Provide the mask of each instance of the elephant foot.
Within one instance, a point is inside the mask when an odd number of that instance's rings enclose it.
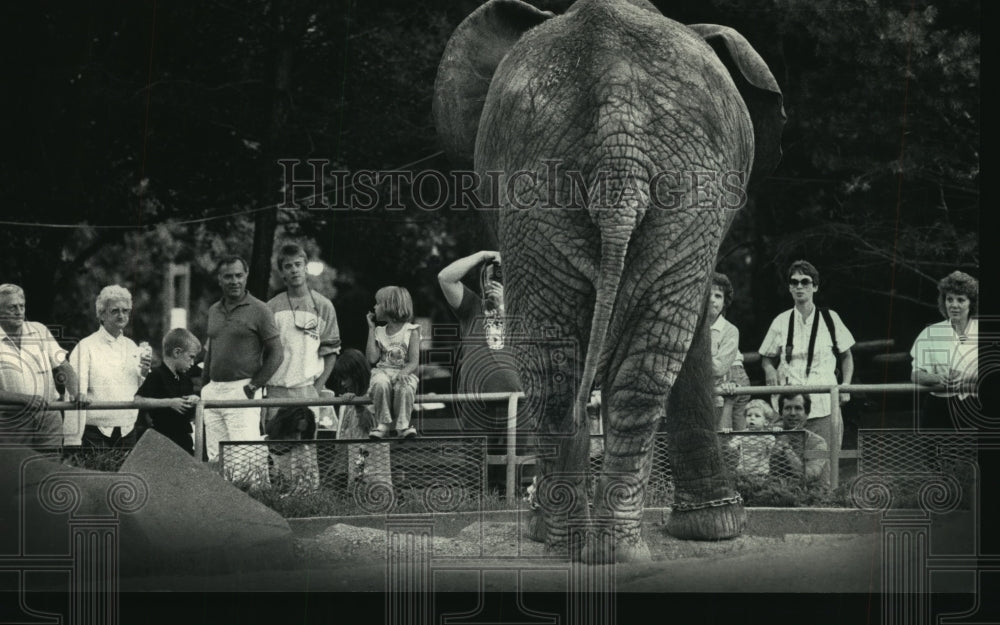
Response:
[[[546,542],[547,533],[545,520],[540,510],[533,510],[529,516],[526,529],[524,535],[532,541],[542,543]]]
[[[666,525],[666,531],[676,538],[688,540],[721,540],[735,538],[741,534],[746,525],[746,513],[741,501],[736,501],[717,506],[709,505],[702,507],[697,504],[691,507],[678,507],[672,510]]]
[[[589,564],[604,564],[648,561],[652,560],[650,549],[639,533],[638,527],[633,530],[619,526],[610,530],[603,528],[589,534],[588,539],[580,555],[580,561]]]

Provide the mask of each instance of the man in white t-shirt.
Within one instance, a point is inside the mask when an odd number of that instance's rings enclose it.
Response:
[[[789,290],[795,307],[780,314],[773,320],[759,349],[767,385],[838,385],[836,370],[839,364],[842,376],[840,383],[850,385],[855,367],[850,349],[856,341],[835,311],[818,309],[813,300],[819,289],[819,273],[812,264],[802,259],[792,263],[788,271]],[[843,434],[843,423],[840,417],[833,423],[829,393],[810,394],[811,410],[805,428],[823,437],[827,444],[840,448]],[[849,393],[840,393],[841,404],[850,400]]]
[[[308,286],[306,270],[308,258],[303,248],[295,243],[281,246],[277,259],[277,268],[287,290],[276,295],[267,302],[267,306],[274,314],[284,354],[282,362],[267,384],[268,398],[316,398],[324,388],[341,350],[341,341],[335,308],[330,300]],[[265,421],[277,414],[278,408],[265,408]],[[315,414],[320,411],[314,407]]]

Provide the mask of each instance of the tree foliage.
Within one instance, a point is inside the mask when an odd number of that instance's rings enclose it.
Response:
[[[19,158],[0,170],[5,220],[67,225],[73,228],[5,226],[0,233],[6,252],[0,280],[25,286],[32,318],[65,325],[67,336],[82,336],[93,326],[92,300],[102,285],[119,280],[136,294],[135,336],[152,339],[162,333],[162,276],[167,262],[192,262],[195,269],[193,327],[218,293],[210,269],[222,253],[252,254],[255,216],[273,215],[277,237],[315,241],[320,256],[341,275],[340,288],[353,294],[352,314],[363,312],[361,301],[382,284],[410,287],[419,314],[447,319],[434,277],[441,264],[489,244],[472,212],[418,210],[403,188],[404,210],[386,209],[385,200],[368,211],[274,210],[282,202],[279,158],[327,158],[330,170],[448,169],[437,144],[429,109],[437,64],[451,31],[478,2],[267,0],[196,3],[10,3],[4,8],[14,85],[3,127]],[[720,267],[734,278],[738,298],[730,314],[743,331],[743,350],[755,349],[773,315],[789,305],[782,272],[790,260],[807,257],[822,273],[821,301],[838,309],[859,338],[893,337],[904,347],[923,324],[936,319],[934,281],[955,268],[979,273],[979,1],[780,0],[671,3],[657,2],[665,14],[685,23],[712,22],[735,27],[751,42],[772,69],[783,91],[787,118],[782,164],[738,218],[721,254]]]

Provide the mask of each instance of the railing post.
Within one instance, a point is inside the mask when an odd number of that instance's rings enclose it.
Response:
[[[842,417],[840,409],[839,392],[839,387],[832,387],[830,390],[831,414],[831,420],[830,429],[831,433],[828,447],[830,468],[829,472],[830,486],[833,491],[839,486],[839,452],[841,437],[841,431],[838,425],[842,423]]]
[[[200,462],[204,461],[204,407],[203,403],[200,401],[195,404],[194,435],[194,457]]]
[[[720,423],[718,424],[716,429],[723,429],[734,430],[734,425],[732,420],[734,400],[734,396],[728,395],[724,397],[724,402],[721,414]]]
[[[518,397],[516,393],[512,393],[508,398],[507,411],[507,430],[506,453],[505,459],[506,463],[506,498],[507,502],[513,502],[516,498],[516,458],[517,411]]]

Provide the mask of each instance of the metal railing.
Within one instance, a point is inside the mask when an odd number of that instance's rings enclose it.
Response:
[[[517,496],[516,473],[518,465],[534,463],[535,457],[528,455],[517,456],[517,417],[518,403],[525,395],[519,391],[475,394],[422,394],[416,396],[415,403],[478,401],[507,401],[506,454],[487,456],[487,464],[504,464],[506,468],[506,496],[508,501],[514,501]],[[832,423],[842,423],[839,398],[841,392],[854,393],[921,393],[946,391],[945,387],[933,387],[907,383],[886,384],[751,386],[738,387],[728,394],[716,388],[716,394],[726,397],[729,404],[736,395],[759,395],[766,396],[787,393],[828,393],[831,399]],[[204,409],[209,408],[365,405],[373,403],[367,396],[349,398],[329,397],[291,399],[206,400],[196,404],[194,441],[196,458],[204,459]],[[856,450],[840,450],[838,445],[828,445],[828,451],[803,451],[803,460],[826,458],[829,463],[829,486],[835,490],[839,484],[839,459],[844,458],[856,459],[860,456]],[[107,402],[95,401],[87,405],[85,409],[115,410],[140,408],[133,402]],[[80,409],[77,403],[60,401],[47,404],[50,410],[74,411]]]

